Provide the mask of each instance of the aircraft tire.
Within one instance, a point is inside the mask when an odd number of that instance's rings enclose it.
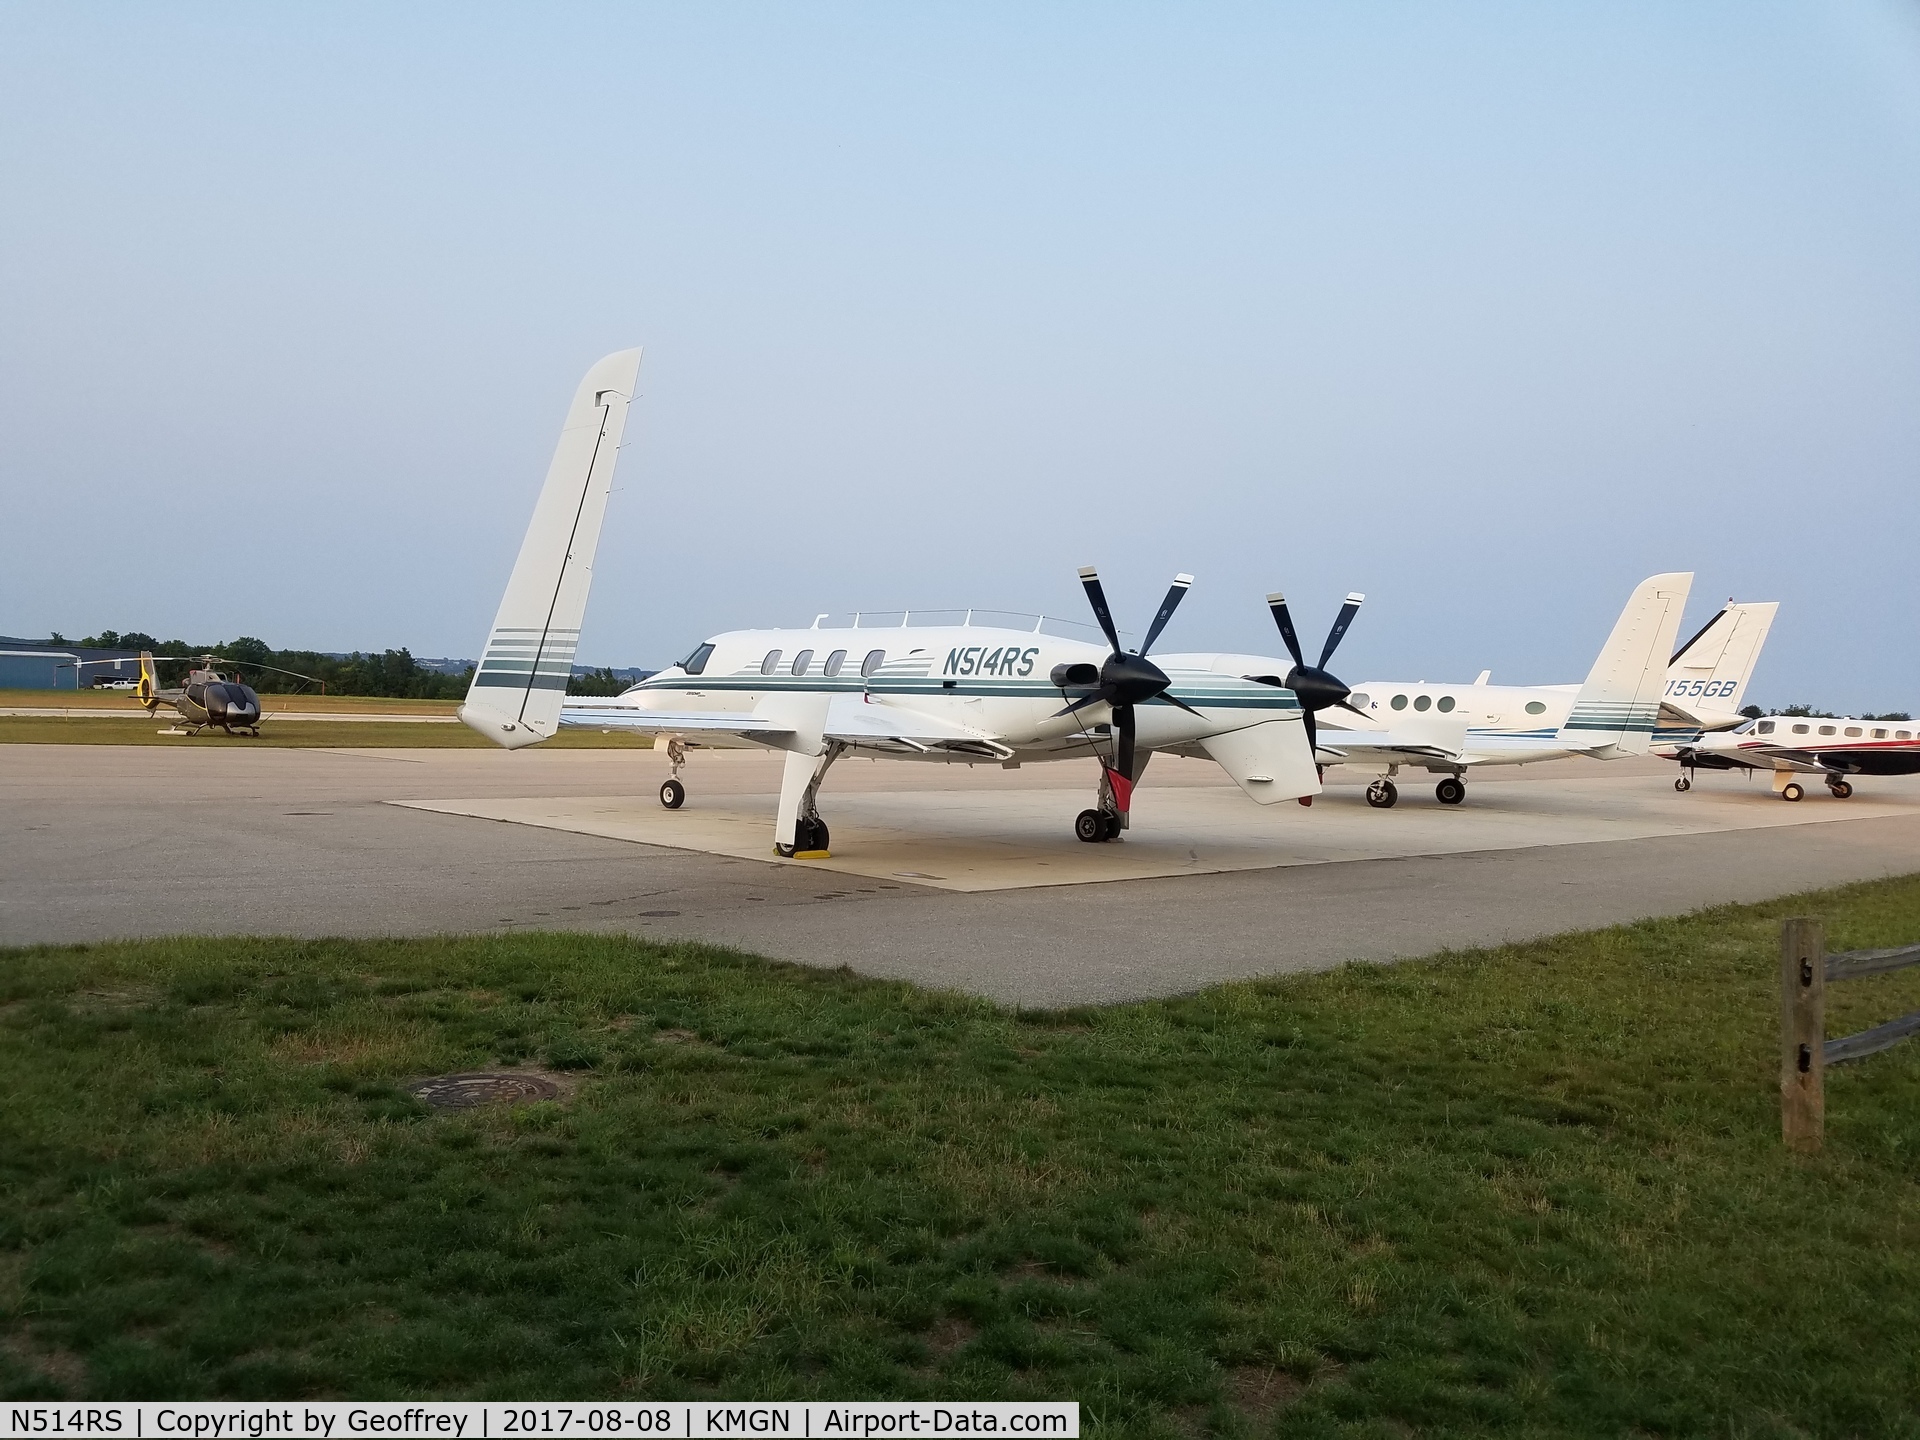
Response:
[[[1106,823],[1106,831],[1105,840],[1110,841],[1118,839],[1122,832],[1122,828],[1120,816],[1116,814],[1108,814],[1104,816]]]
[[[1849,782],[1843,779],[1830,782],[1829,787],[1831,794],[1837,799],[1846,799],[1851,797],[1853,793],[1853,788]]]
[[[803,817],[798,822],[796,828],[796,843],[795,847],[796,851],[825,850],[829,848],[829,829],[823,821]]]
[[[1448,776],[1436,785],[1436,797],[1440,803],[1447,805],[1458,805],[1464,801],[1466,794],[1466,787],[1456,776]]]
[[[1076,837],[1086,843],[1103,843],[1110,838],[1106,816],[1100,811],[1093,808],[1081,811],[1075,820],[1074,829]]]
[[[1390,780],[1378,779],[1368,786],[1365,793],[1366,803],[1375,808],[1391,808],[1396,804],[1398,795],[1397,788]]]
[[[1785,801],[1792,802],[1799,802],[1804,797],[1804,788],[1797,782],[1789,782],[1780,790],[1780,798]]]
[[[1689,778],[1683,775],[1677,778],[1674,783],[1675,790],[1679,792],[1684,793],[1690,790],[1692,782]]]
[[[669,779],[661,785],[659,793],[660,803],[669,810],[677,810],[683,805],[686,794],[684,785],[678,779]]]

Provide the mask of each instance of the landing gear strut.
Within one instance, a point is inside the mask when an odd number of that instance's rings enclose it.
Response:
[[[678,777],[685,762],[686,754],[684,742],[678,735],[667,737],[664,747],[671,766],[671,777],[660,786],[659,795],[661,805],[670,810],[677,810],[683,805],[686,797],[686,788]]]
[[[1457,776],[1447,776],[1437,784],[1435,794],[1440,803],[1451,806],[1461,804],[1466,796],[1466,786]]]
[[[825,855],[830,841],[829,829],[817,810],[818,791],[827,771],[846,749],[845,743],[829,741],[824,751],[809,767],[809,757],[789,752],[787,757],[781,803],[781,822],[776,833],[783,829],[790,802],[793,806],[792,843],[783,843],[776,839],[775,852],[785,858],[812,853]],[[797,779],[804,779],[804,786],[797,794],[792,794]]]
[[[1131,794],[1139,772],[1144,771],[1147,757],[1143,756],[1135,762],[1136,776],[1131,780],[1103,762],[1097,808],[1082,811],[1076,818],[1074,828],[1076,837],[1086,843],[1104,843],[1118,839],[1123,831],[1129,827]]]
[[[1678,792],[1684,793],[1692,789],[1692,780],[1690,776],[1683,774],[1674,780],[1674,789]]]
[[[1391,780],[1382,777],[1372,782],[1365,791],[1365,797],[1368,804],[1375,808],[1392,808],[1397,801],[1398,793],[1397,788]]]

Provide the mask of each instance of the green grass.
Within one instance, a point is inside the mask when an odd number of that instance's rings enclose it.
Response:
[[[1831,1073],[1827,1151],[1797,1158],[1778,1142],[1775,923],[1787,912],[1828,915],[1834,948],[1896,944],[1920,936],[1920,878],[1386,968],[1363,967],[1097,1011],[1015,1015],[982,1003],[712,950],[570,934],[399,941],[186,940],[0,952],[0,1393],[26,1396],[907,1396],[1079,1398],[1100,1435],[1920,1435],[1920,1043]],[[563,1101],[468,1114],[428,1114],[399,1087],[409,1077],[506,1063],[546,1065],[576,1082]],[[1835,1034],[1920,1006],[1920,976],[1909,972],[1830,991]]]
[[[207,730],[195,735],[165,735],[158,732],[172,723],[165,713],[158,718],[0,717],[0,744],[160,745],[214,747],[355,748],[441,748],[494,749],[493,742],[462,724],[361,721],[286,721],[264,718],[258,737]],[[651,748],[651,736],[567,729],[542,744],[547,749],[598,748]]]

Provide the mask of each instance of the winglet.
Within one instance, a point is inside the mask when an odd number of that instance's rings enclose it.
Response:
[[[466,699],[458,715],[468,725],[507,749],[519,748],[551,737],[558,727],[563,698],[572,669],[592,577],[592,566],[641,356],[639,348],[606,355],[587,372],[572,400],[556,451]]]

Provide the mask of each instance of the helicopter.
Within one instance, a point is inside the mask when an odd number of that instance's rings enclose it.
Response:
[[[134,698],[153,716],[164,703],[191,729],[160,732],[195,734],[216,726],[230,735],[242,732],[257,738],[262,711],[259,695],[237,677],[238,662],[209,654],[186,657],[162,657],[183,659],[191,665],[184,687],[170,688],[162,687],[155,658],[150,652],[140,652],[140,677],[134,688]],[[251,669],[266,670],[323,685],[316,677],[255,662],[245,662]],[[93,665],[121,665],[123,660],[79,661],[73,668],[77,670]]]

